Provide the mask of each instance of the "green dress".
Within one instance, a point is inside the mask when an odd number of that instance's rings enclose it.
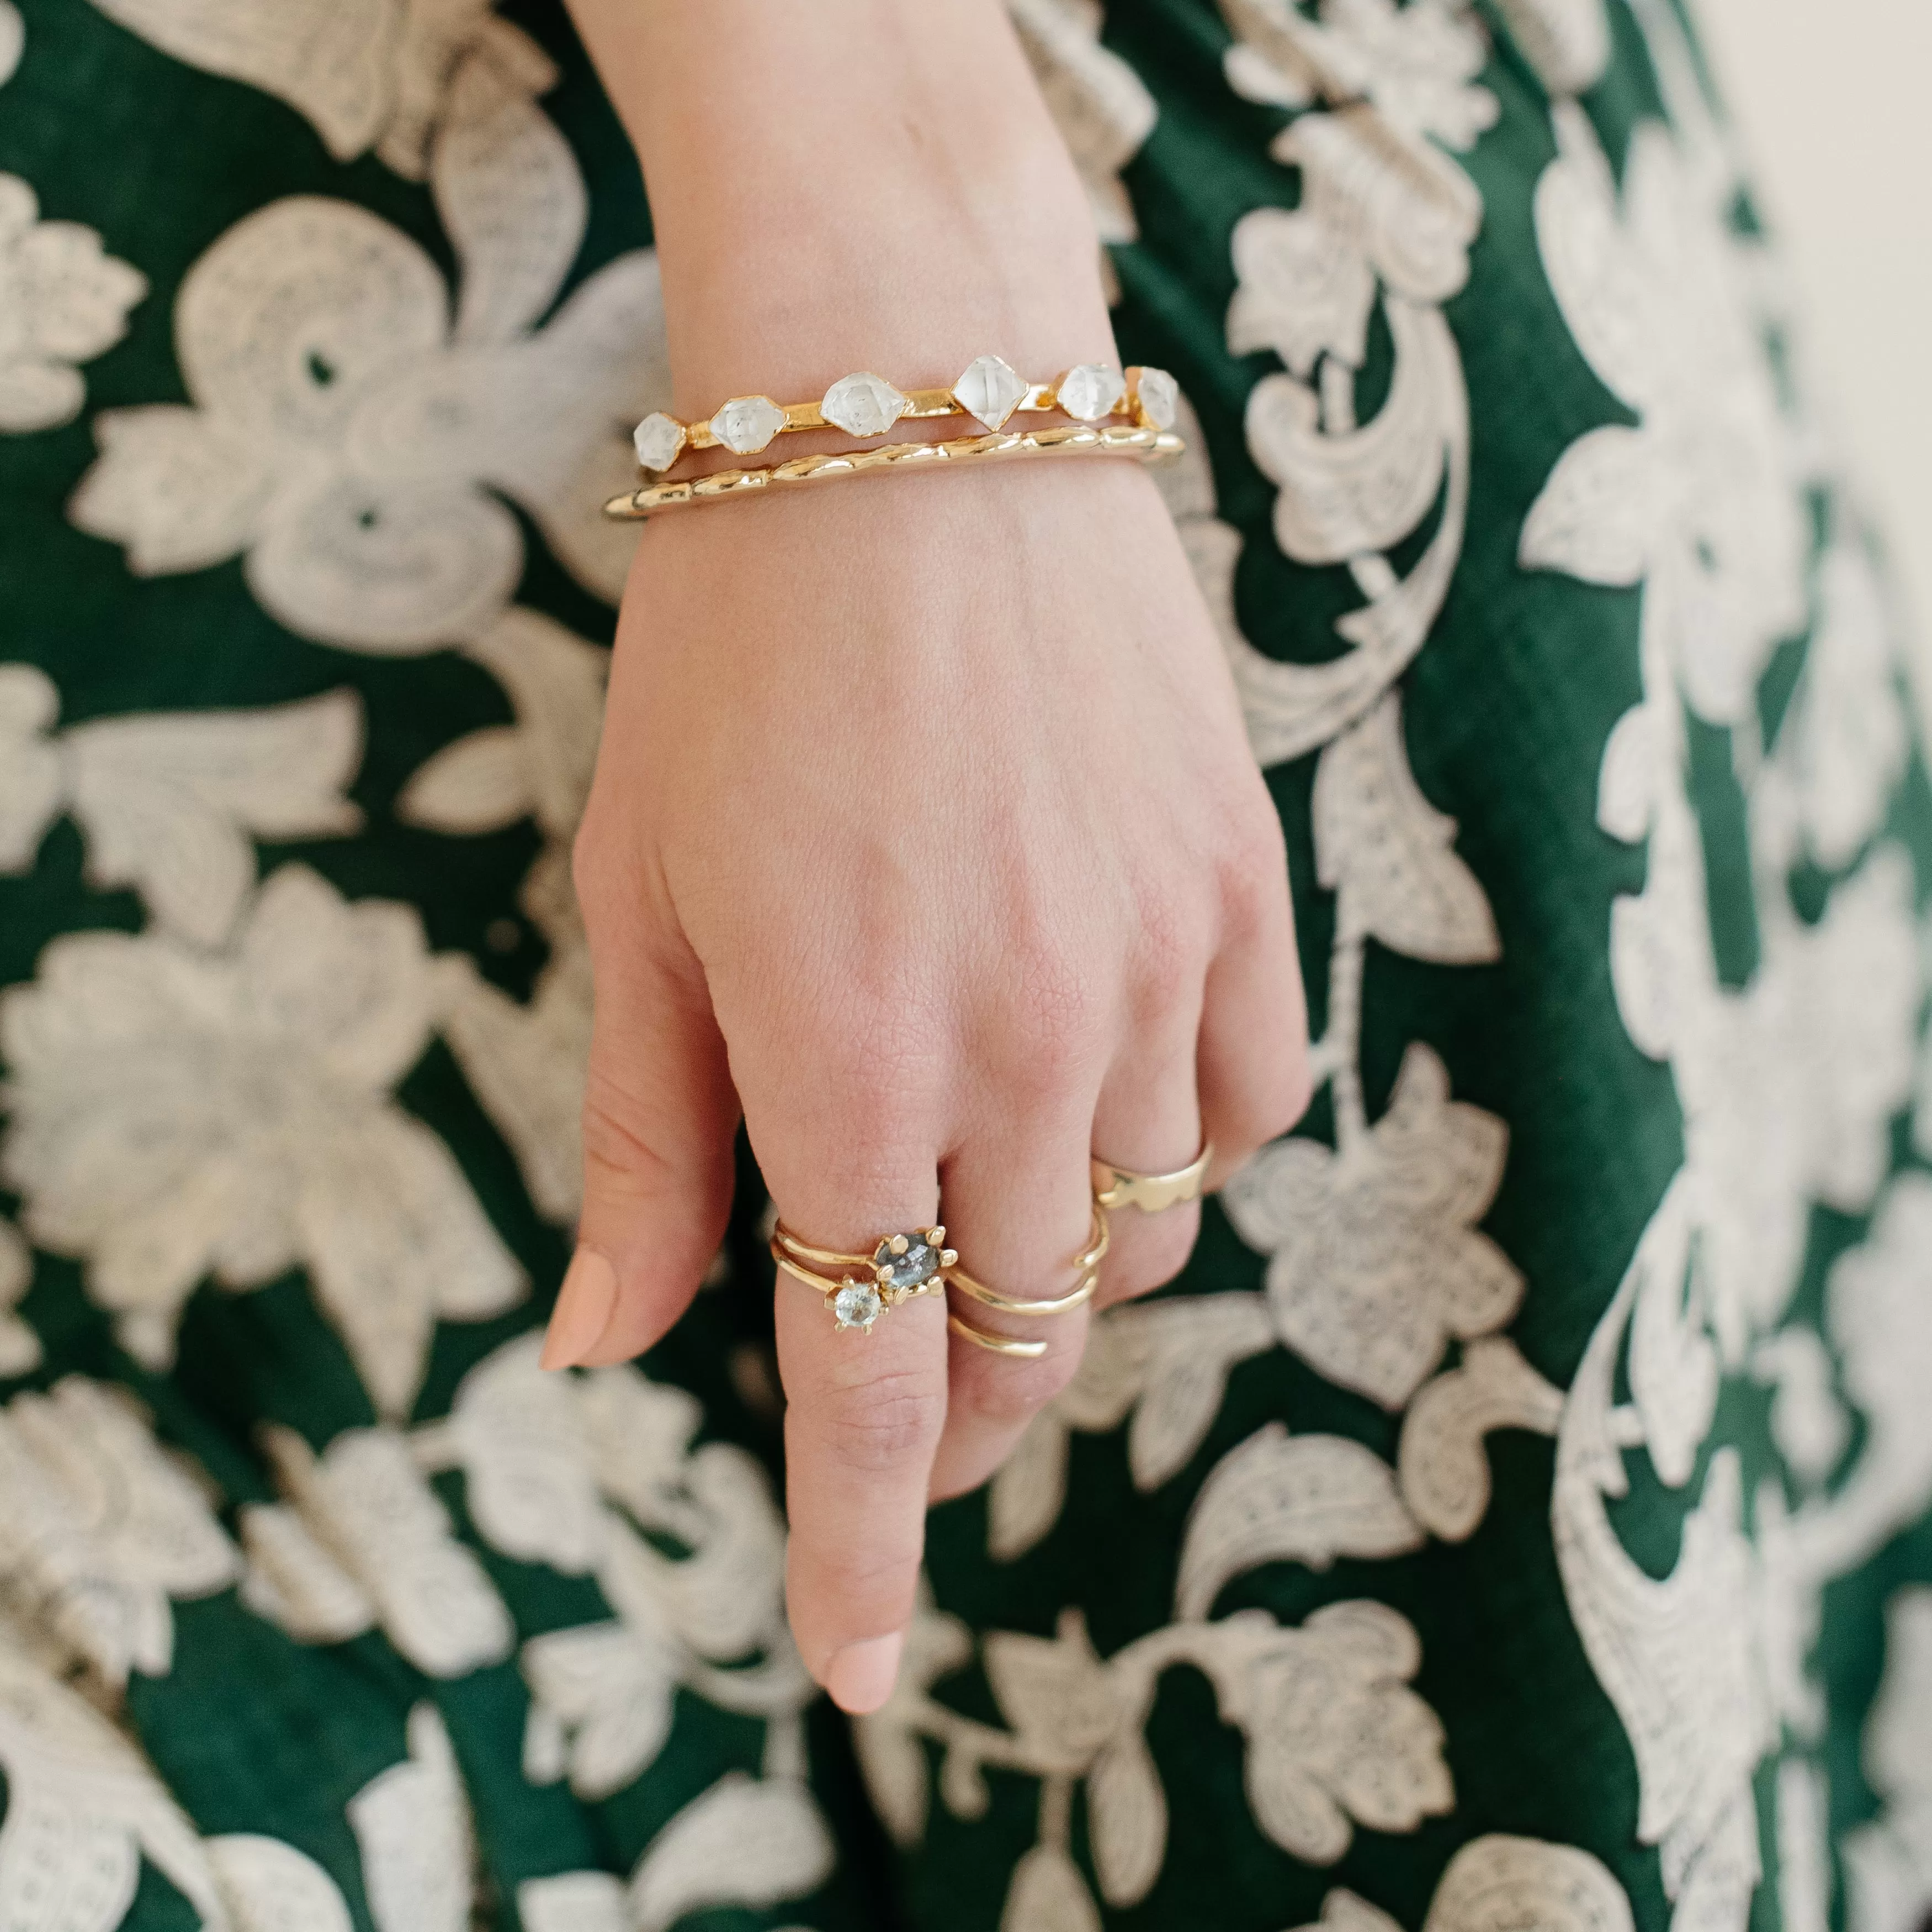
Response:
[[[1804,409],[1802,360],[1732,143],[1674,0],[1012,0],[1108,246],[1123,355],[1177,373],[1196,453],[1168,486],[1286,830],[1322,1085],[1310,1117],[1230,1184],[1174,1288],[1101,1320],[1082,1372],[986,1490],[934,1513],[926,1595],[893,1701],[850,1726],[814,1693],[784,1630],[764,1198],[748,1157],[728,1240],[688,1319],[640,1364],[545,1377],[536,1342],[569,1248],[590,978],[566,855],[587,783],[628,532],[598,510],[632,476],[628,428],[668,395],[657,271],[635,167],[560,7],[527,0],[0,0],[0,1927],[5,1932],[1912,1932],[1932,1907],[1932,804],[1873,544]]]

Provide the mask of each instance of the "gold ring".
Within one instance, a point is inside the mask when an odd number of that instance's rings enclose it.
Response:
[[[1112,1234],[1106,1209],[1096,1200],[1093,1207],[1089,1244],[1072,1264],[1082,1276],[1075,1288],[1066,1294],[1052,1299],[1032,1299],[1009,1296],[991,1288],[951,1264],[943,1272],[946,1282],[977,1302],[1000,1313],[1024,1318],[1046,1318],[1074,1311],[1091,1300],[1098,1286],[1098,1265],[1108,1251]],[[976,1328],[949,1311],[949,1328],[964,1338],[992,1352],[1011,1357],[1034,1358],[1046,1352],[1046,1342],[1018,1340]]]
[[[1029,1359],[1036,1358],[1046,1352],[1047,1342],[1038,1340],[1028,1341],[1002,1337],[973,1327],[954,1315],[948,1314],[948,1329],[984,1350],[1004,1356]]]
[[[1146,1174],[1118,1168],[1095,1156],[1091,1163],[1096,1202],[1108,1210],[1131,1206],[1149,1214],[1198,1198],[1203,1180],[1214,1156],[1214,1146],[1208,1142],[1196,1159],[1184,1168],[1166,1174]]]
[[[770,1243],[770,1250],[779,1269],[820,1292],[840,1332],[855,1328],[868,1334],[881,1312],[913,1298],[944,1292],[943,1270],[957,1262],[957,1252],[944,1246],[945,1230],[941,1226],[882,1237],[869,1253],[852,1253],[813,1246],[800,1240],[779,1222]],[[844,1270],[837,1278],[818,1272],[807,1262]]]
[[[1000,1312],[1025,1317],[1047,1317],[1072,1311],[1090,1300],[1097,1286],[1097,1267],[1108,1250],[1112,1237],[1106,1210],[1096,1198],[1093,1208],[1089,1246],[1071,1264],[1082,1277],[1077,1286],[1067,1294],[1051,1300],[1010,1297],[988,1287],[956,1266],[949,1265],[945,1272],[946,1282],[976,1301]]]

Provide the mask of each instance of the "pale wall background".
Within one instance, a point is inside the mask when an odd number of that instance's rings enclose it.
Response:
[[[1784,242],[1808,328],[1813,383],[1831,410],[1828,422],[1886,536],[1915,631],[1921,708],[1932,722],[1932,0],[1692,0],[1755,169],[1768,215]]]

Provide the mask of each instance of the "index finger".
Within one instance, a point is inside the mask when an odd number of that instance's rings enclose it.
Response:
[[[780,1269],[775,1288],[778,1364],[788,1398],[784,1428],[788,1543],[786,1592],[792,1628],[806,1666],[844,1709],[858,1713],[878,1708],[891,1691],[917,1587],[929,1474],[945,1418],[947,1358],[944,1294],[922,1294],[880,1310],[870,1327],[840,1326],[822,1291]],[[768,1154],[754,1138],[785,1229],[813,1246],[868,1256],[882,1238],[928,1228],[938,1203],[936,1161],[910,1158],[897,1168],[862,1154],[872,1137],[862,1119],[836,1122],[834,1132],[800,1146],[790,1137]],[[835,1283],[848,1274],[869,1286],[870,1269],[812,1262],[806,1270]],[[848,1310],[861,1321],[867,1307]]]

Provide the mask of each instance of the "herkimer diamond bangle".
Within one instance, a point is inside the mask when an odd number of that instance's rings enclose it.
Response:
[[[818,401],[782,405],[761,393],[729,398],[709,420],[687,423],[659,410],[645,417],[633,433],[635,452],[641,468],[661,476],[686,451],[723,447],[740,456],[758,454],[781,434],[835,428],[861,440],[885,436],[899,420],[969,415],[988,431],[1000,431],[1014,414],[1061,412],[1081,423],[1096,423],[1125,409],[1138,425],[1163,431],[1172,428],[1178,414],[1178,392],[1172,376],[1158,369],[1093,364],[1076,365],[1046,383],[1029,382],[998,356],[976,357],[950,388],[900,389],[875,374],[857,371],[833,383]]]

